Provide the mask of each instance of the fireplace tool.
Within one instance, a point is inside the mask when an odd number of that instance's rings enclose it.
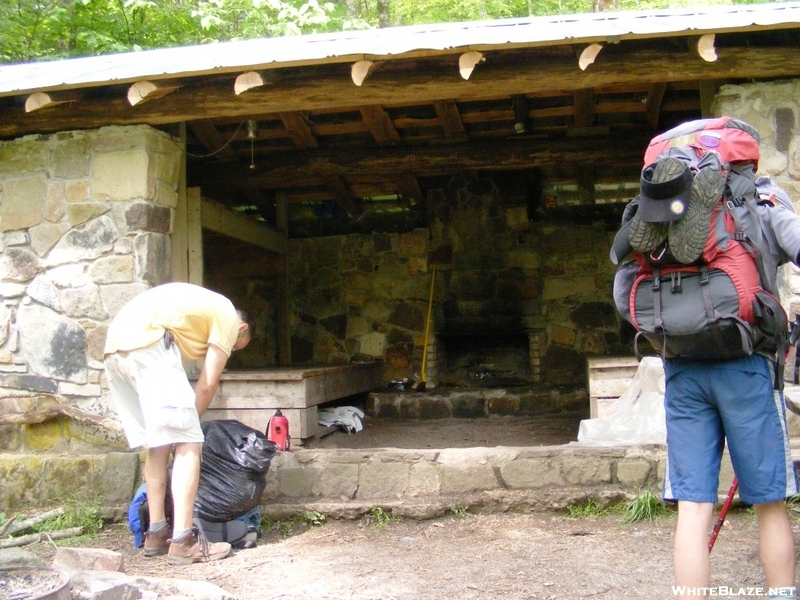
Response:
[[[422,392],[426,391],[426,368],[428,344],[432,314],[432,310],[436,269],[436,265],[435,262],[432,266],[429,299],[426,322],[425,332],[423,346],[423,353],[422,357],[420,379],[416,387],[416,390]]]

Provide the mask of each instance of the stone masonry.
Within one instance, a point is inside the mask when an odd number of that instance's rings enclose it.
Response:
[[[65,132],[49,136],[29,136],[10,142],[0,142],[0,331],[0,414],[20,413],[69,414],[75,418],[43,419],[42,424],[0,426],[0,450],[10,452],[39,451],[84,451],[88,449],[126,448],[103,382],[103,349],[108,321],[126,301],[147,288],[170,280],[169,241],[173,210],[177,204],[181,148],[172,137],[147,127],[109,127],[94,131]]]

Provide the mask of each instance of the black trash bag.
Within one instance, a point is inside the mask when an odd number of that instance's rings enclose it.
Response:
[[[203,446],[198,490],[194,506],[195,516],[211,522],[230,521],[251,510],[258,505],[266,485],[266,477],[272,458],[277,450],[277,444],[266,439],[264,434],[236,420],[214,420],[201,423],[205,439]]]

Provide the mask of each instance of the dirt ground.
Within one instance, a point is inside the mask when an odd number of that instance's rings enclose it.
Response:
[[[223,561],[179,567],[168,565],[163,557],[146,559],[132,547],[132,538],[123,525],[116,525],[95,539],[91,545],[123,552],[127,574],[200,580],[215,584],[241,600],[549,600],[584,598],[617,600],[627,598],[654,600],[675,598],[672,589],[672,544],[675,515],[671,514],[653,523],[623,524],[621,515],[573,518],[564,513],[537,514],[451,515],[430,521],[393,520],[380,527],[373,521],[326,521],[319,525],[294,524],[291,533],[278,527],[260,539],[256,548],[239,550]],[[734,509],[730,514],[712,552],[712,585],[737,588],[754,595],[764,583],[755,545],[757,532],[752,512]],[[39,544],[41,552],[50,553],[49,545]]]
[[[576,598],[665,600],[675,598],[672,588],[672,547],[675,518],[674,511],[657,521],[625,525],[619,513],[596,517],[572,518],[566,510],[557,513],[521,514],[452,514],[433,520],[391,519],[381,525],[374,517],[351,521],[324,519],[316,526],[307,520],[278,523],[261,537],[256,548],[235,551],[229,558],[218,562],[179,567],[169,565],[163,557],[146,559],[133,546],[126,522],[112,526],[89,544],[123,553],[127,574],[199,580],[215,584],[241,600],[569,600]],[[552,416],[404,422],[366,419],[364,431],[349,435],[339,430],[316,441],[311,447],[401,447],[410,448],[560,444],[575,440],[582,415],[566,413]],[[712,585],[734,587],[739,595],[755,596],[765,585],[756,549],[757,529],[752,511],[732,510],[712,552]],[[54,552],[49,544],[36,544],[36,551],[46,558]]]

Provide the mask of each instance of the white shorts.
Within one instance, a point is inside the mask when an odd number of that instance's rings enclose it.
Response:
[[[168,350],[162,340],[147,347],[127,352],[122,351],[106,356],[105,365],[109,386],[130,447],[135,448],[142,446],[152,448],[179,443],[203,442],[204,438],[195,404],[195,393],[184,370],[179,350],[174,343]]]

